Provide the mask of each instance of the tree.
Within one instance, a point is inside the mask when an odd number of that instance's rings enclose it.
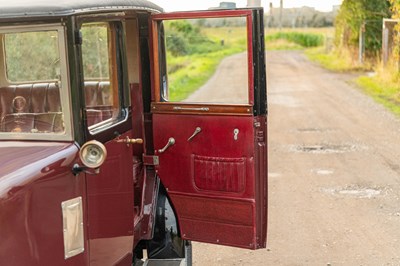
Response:
[[[335,44],[340,47],[344,46],[347,47],[358,47],[359,34],[361,28],[365,30],[365,50],[368,56],[375,56],[381,48],[382,42],[382,19],[385,18],[390,17],[390,1],[394,1],[398,2],[400,0],[344,0],[341,7],[335,22]]]
[[[391,8],[393,16],[393,18],[398,19],[400,19],[400,0],[389,0],[391,4]]]
[[[394,36],[394,46],[395,48],[393,52],[396,60],[398,62],[400,62],[400,23],[397,23],[396,27],[395,25],[395,30],[396,34]],[[392,18],[396,19],[400,19],[400,0],[390,0],[391,5],[392,17]]]

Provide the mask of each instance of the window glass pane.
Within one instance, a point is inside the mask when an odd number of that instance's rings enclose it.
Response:
[[[161,81],[161,95],[163,100],[172,102],[215,103],[248,103],[248,70],[246,18],[212,18],[202,19],[172,20],[163,22],[165,42],[165,47],[167,55],[166,66],[166,72]]]
[[[116,33],[112,26],[107,23],[92,23],[90,24],[84,24],[81,29],[82,35],[82,54],[84,74],[84,87],[87,123],[90,130],[97,130],[99,127],[108,126],[119,120],[121,112],[119,100],[119,93],[117,68],[116,53]]]
[[[104,24],[95,24],[91,25],[85,25],[82,29],[82,35],[84,40],[82,45],[83,61],[84,72],[85,76],[85,80],[90,79],[100,79],[109,80],[109,74],[110,68],[109,57],[108,34],[109,32],[108,25]]]
[[[57,80],[60,70],[60,61],[58,45],[58,36],[56,31],[43,31],[41,32],[30,32],[5,34],[5,46],[6,58],[7,76],[10,82],[13,82],[47,80]]]
[[[62,86],[61,82],[60,57],[58,35],[57,30],[52,31],[14,32],[0,34],[0,37],[3,41],[5,57],[5,63],[8,81],[8,84],[0,84],[0,133],[6,137],[10,134],[26,133],[30,133],[38,135],[43,134],[65,134],[64,115],[62,108],[62,95],[60,92],[68,88]]]

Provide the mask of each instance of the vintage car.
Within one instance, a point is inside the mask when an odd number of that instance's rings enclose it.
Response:
[[[265,70],[263,12],[261,8],[164,13],[159,6],[144,0],[35,0],[0,1],[0,265],[191,265],[191,241],[203,242],[252,249],[264,248],[266,244],[267,184],[266,76]],[[191,92],[182,95],[176,88],[185,89],[190,85],[176,85],[180,74],[185,80],[199,78],[200,74],[189,76],[193,61],[208,70],[206,63],[218,55],[228,70],[210,82],[207,90],[193,87],[195,91],[201,90],[205,96],[199,98]],[[241,33],[241,48],[233,49],[228,37]],[[208,27],[220,41],[212,41],[198,30],[201,26]],[[229,46],[229,53],[219,51]]]

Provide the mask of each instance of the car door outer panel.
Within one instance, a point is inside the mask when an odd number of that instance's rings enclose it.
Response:
[[[129,257],[131,262],[132,255],[134,230],[133,227],[134,200],[133,187],[133,173],[132,146],[125,143],[118,143],[115,139],[104,143],[107,150],[107,159],[101,167],[99,173],[95,175],[86,174],[87,184],[89,233],[88,231],[90,246],[90,259],[91,265],[113,265],[122,260]],[[119,137],[120,139],[131,138],[131,132],[127,132]]]
[[[0,169],[0,207],[1,211],[0,224],[1,247],[0,252],[0,265],[88,265],[88,252],[84,252],[65,260],[64,255],[62,202],[79,197],[83,200],[83,213],[86,213],[86,199],[85,180],[83,175],[74,176],[71,170],[74,164],[78,159],[78,147],[72,143],[48,143],[40,145],[36,142],[2,142],[0,149],[0,161],[5,162]],[[83,220],[84,225],[88,224],[85,214]],[[84,250],[88,250],[88,244],[85,240]],[[14,251],[17,247],[18,252]]]

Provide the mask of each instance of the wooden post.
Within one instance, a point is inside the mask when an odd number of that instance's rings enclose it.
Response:
[[[389,57],[389,29],[385,27],[385,25],[384,24],[383,31],[382,49],[382,55],[383,65],[385,66],[387,64]]]
[[[362,64],[364,63],[364,59],[365,45],[365,24],[367,23],[363,22],[360,28],[359,37],[359,63]]]
[[[279,22],[279,29],[281,32],[282,28],[282,17],[283,13],[282,15],[283,11],[283,0],[280,0],[280,7]]]

